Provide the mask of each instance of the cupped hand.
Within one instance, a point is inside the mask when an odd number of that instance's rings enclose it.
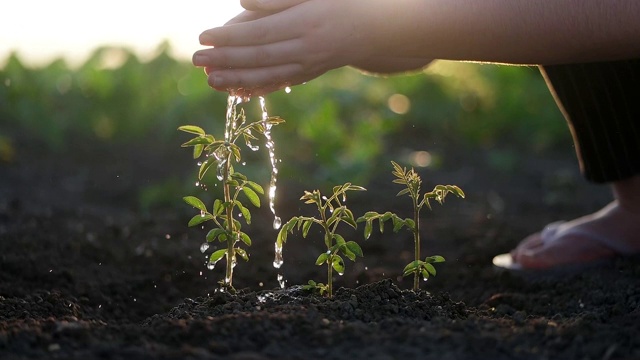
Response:
[[[293,4],[294,6],[280,10],[277,6],[268,10],[261,8],[254,12],[248,11],[235,18],[227,25],[205,31],[200,36],[201,44],[213,47],[196,52],[193,57],[194,65],[204,67],[208,75],[208,84],[218,90],[239,92],[246,96],[262,95],[289,86],[306,82],[324,73],[329,70],[370,58],[370,49],[367,41],[363,41],[367,28],[357,15],[362,6],[366,6],[367,0],[271,0],[273,4]],[[256,0],[246,0],[242,3],[253,10],[252,4]]]

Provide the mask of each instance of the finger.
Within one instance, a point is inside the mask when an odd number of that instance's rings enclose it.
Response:
[[[201,45],[210,46],[243,46],[264,44],[287,40],[300,36],[301,34],[309,25],[304,23],[300,16],[287,10],[266,17],[250,21],[232,24],[207,30],[200,34],[199,40]]]
[[[255,20],[265,16],[269,14],[264,12],[247,11],[243,11],[225,23],[225,25],[229,25],[233,24],[246,22]]]
[[[322,72],[312,73],[304,72],[301,66],[297,64],[286,64],[277,66],[254,69],[244,69],[240,70],[230,69],[216,69],[209,73],[208,78],[208,84],[216,90],[245,89],[258,91],[261,89],[279,89],[288,86],[296,85],[310,80],[319,76]]]
[[[248,10],[280,10],[294,6],[306,1],[308,0],[241,0],[242,7]]]
[[[200,67],[223,68],[257,68],[280,65],[297,62],[301,54],[307,54],[303,44],[297,40],[290,40],[266,45],[258,46],[229,47],[204,49],[196,51],[193,56],[193,64]],[[304,56],[308,59],[305,63],[310,63],[310,56]]]

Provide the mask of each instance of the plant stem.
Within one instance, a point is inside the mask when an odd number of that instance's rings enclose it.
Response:
[[[327,264],[328,268],[327,273],[328,279],[327,283],[328,287],[328,297],[332,299],[332,292],[333,284],[332,273],[333,267],[332,269],[333,260],[333,256],[329,256]]]
[[[235,235],[233,220],[233,210],[231,204],[231,191],[228,182],[230,170],[231,154],[229,154],[224,166],[223,177],[223,182],[224,200],[226,204],[230,204],[226,208],[228,238],[227,239],[227,255],[226,268],[225,285],[232,288],[233,264],[233,259],[235,256],[235,250],[234,246],[235,242],[234,233]]]
[[[414,259],[416,262],[420,260],[421,256],[420,254],[421,250],[420,241],[420,229],[419,214],[420,210],[417,205],[417,199],[413,198],[414,212],[414,220],[415,224],[414,235]],[[414,277],[413,290],[418,292],[419,286],[419,271],[414,272]]]

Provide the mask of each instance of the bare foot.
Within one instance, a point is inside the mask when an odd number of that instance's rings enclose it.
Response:
[[[524,240],[510,253],[513,262],[523,269],[546,269],[562,265],[587,263],[620,255],[631,255],[640,252],[640,214],[628,211],[620,206],[617,200],[597,212],[568,222],[559,222],[548,225],[542,232],[529,236]]]

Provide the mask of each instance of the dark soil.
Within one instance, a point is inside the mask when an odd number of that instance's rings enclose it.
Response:
[[[436,276],[421,284],[423,291],[410,292],[411,279],[400,277],[403,266],[411,260],[412,243],[408,233],[393,234],[390,230],[361,243],[366,257],[347,263],[346,274],[335,279],[337,290],[332,300],[304,292],[299,287],[310,279],[326,282],[325,268],[313,265],[323,243],[312,233],[307,240],[293,234],[285,247],[283,273],[288,287],[280,290],[272,263],[275,234],[268,209],[253,212],[251,261],[237,265],[234,280],[238,295],[214,292],[224,269],[207,270],[199,248],[207,231],[185,227],[194,211],[180,201],[181,194],[175,194],[174,207],[143,209],[138,205],[138,191],[167,179],[191,177],[195,168],[187,156],[171,143],[163,150],[75,148],[72,153],[54,154],[37,151],[18,142],[14,161],[0,163],[0,359],[13,359],[565,359],[640,359],[640,266],[636,259],[620,259],[579,273],[533,278],[495,270],[491,264],[492,257],[513,247],[519,240],[551,221],[572,218],[595,210],[608,202],[608,189],[583,183],[571,154],[516,154],[518,161],[506,167],[493,164],[491,152],[476,151],[470,154],[447,153],[446,168],[421,171],[426,187],[439,183],[454,183],[466,190],[467,200],[451,199],[423,215],[423,256],[438,254],[446,257]],[[368,210],[406,212],[406,198],[396,199],[397,186],[390,183],[390,176],[383,175],[368,185],[369,192],[352,196],[348,201],[356,215]],[[278,209],[284,219],[307,210],[298,200],[303,190],[318,187],[301,179],[280,179]],[[360,240],[363,234],[347,234],[350,239]]]

